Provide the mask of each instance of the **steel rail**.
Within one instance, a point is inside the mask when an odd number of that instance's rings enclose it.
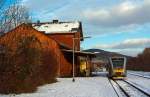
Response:
[[[125,82],[136,89],[144,94],[149,97],[150,97],[150,94],[139,88],[135,85],[128,81],[124,80],[123,81]]]
[[[110,79],[108,78],[109,81],[115,92],[118,97],[120,97],[119,94],[112,83]]]
[[[128,97],[129,97],[131,96],[127,93],[129,92],[125,92],[127,91],[123,88],[122,87],[121,85],[116,82],[116,80],[113,80],[118,86],[123,93]]]
[[[116,80],[110,79],[108,78],[110,83],[112,86],[114,90],[118,97],[120,97],[119,94],[115,88],[111,81],[113,81],[115,84],[116,82],[116,84],[118,87],[126,97],[130,97],[130,95],[117,83]],[[121,95],[121,97],[122,97],[122,96]]]

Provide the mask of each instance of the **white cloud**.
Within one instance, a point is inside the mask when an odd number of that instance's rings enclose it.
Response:
[[[119,43],[107,44],[108,45],[104,44],[94,46],[97,48],[108,49],[130,49],[141,48],[150,47],[150,39],[148,38],[142,38],[140,39],[130,39],[124,40],[124,41]]]
[[[150,47],[150,39],[146,38],[143,38],[139,39],[128,39],[123,41],[119,43],[104,44],[102,44],[94,46],[94,48],[103,49],[110,51],[117,52],[121,54],[127,55],[130,56],[136,56],[144,50],[144,48]]]
[[[107,9],[101,9],[103,8],[95,9],[89,9],[83,12],[84,18],[85,16],[87,20],[93,24],[98,25],[104,27],[112,27],[127,26],[133,24],[142,24],[149,23],[150,21],[150,9],[149,11],[150,7],[150,2],[147,0],[143,0],[145,1],[141,4],[137,4],[133,2],[126,1],[122,3],[119,5],[114,6]]]
[[[124,49],[122,50],[123,49],[117,51],[118,53],[130,56],[133,56],[134,57],[143,52],[143,49]]]
[[[148,38],[143,38],[139,39],[128,39],[123,41],[119,43],[106,44],[102,44],[94,46],[94,48],[103,49],[105,49],[111,51],[118,52],[125,55],[135,56],[143,51],[144,48],[149,47],[150,47],[150,39]]]

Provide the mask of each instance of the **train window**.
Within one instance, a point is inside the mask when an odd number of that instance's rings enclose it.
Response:
[[[124,59],[112,59],[113,67],[116,68],[123,68],[124,63]]]

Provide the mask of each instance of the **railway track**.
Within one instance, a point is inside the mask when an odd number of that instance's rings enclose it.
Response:
[[[117,83],[113,80],[109,79],[110,83],[112,86],[115,92],[118,97],[130,97],[126,91],[123,91],[125,90],[121,88],[123,87],[119,87],[121,86],[117,84],[119,83]]]
[[[131,75],[136,76],[148,79],[150,79],[150,76],[146,76],[138,74],[130,73],[127,74]]]
[[[138,88],[135,84],[134,86],[131,82],[124,80],[113,80],[109,79],[110,82],[118,97],[150,97],[150,94],[146,92],[140,88]]]

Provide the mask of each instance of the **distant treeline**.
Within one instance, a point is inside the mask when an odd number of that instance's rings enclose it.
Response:
[[[133,70],[144,71],[150,71],[150,48],[145,48],[143,52],[137,55],[139,56],[131,58],[128,60],[127,66],[127,69]]]

